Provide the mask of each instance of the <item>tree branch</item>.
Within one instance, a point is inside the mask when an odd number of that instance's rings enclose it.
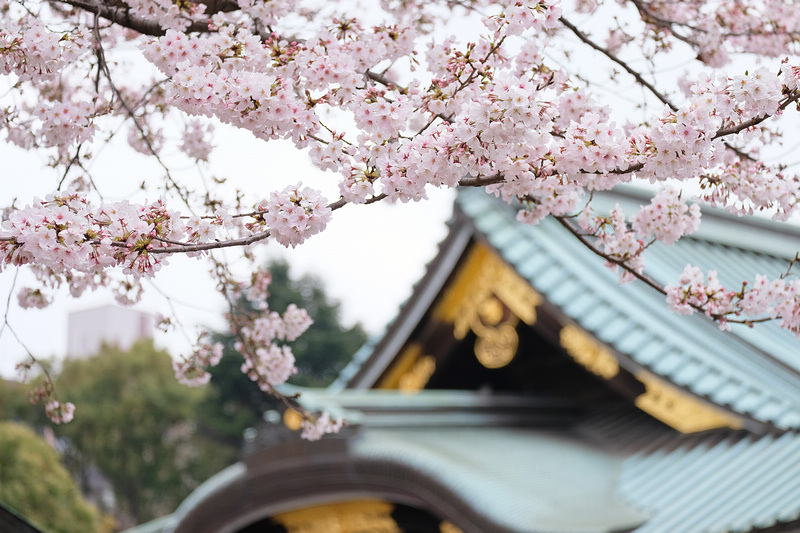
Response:
[[[667,105],[673,111],[677,111],[677,107],[669,101],[669,99],[659,91],[650,83],[623,61],[607,49],[597,44],[564,17],[560,17],[560,22],[565,26],[583,42],[604,55],[617,64],[636,79],[638,83],[646,88],[663,103]]]
[[[490,176],[464,178],[459,181],[459,186],[472,187],[480,187],[494,184],[503,183],[505,180],[505,176],[498,172]]]
[[[738,133],[749,128],[757,125],[786,109],[791,103],[796,102],[800,99],[800,91],[795,90],[786,97],[784,99],[779,105],[778,110],[772,114],[767,114],[757,117],[752,118],[737,125],[721,129],[716,133],[712,139],[716,139],[725,136]]]
[[[111,22],[146,35],[150,35],[156,37],[165,35],[166,30],[161,27],[157,19],[148,19],[131,15],[128,7],[123,4],[111,4],[88,0],[55,0],[97,15]],[[185,32],[209,32],[208,19],[201,21],[193,21]]]
[[[586,235],[578,231],[569,220],[570,217],[558,216],[553,215],[556,220],[585,246],[594,253],[605,260],[622,268],[639,280],[666,297],[667,291],[658,283],[648,276],[638,272],[630,267],[625,260],[619,259],[603,252],[599,249],[588,239]],[[748,325],[774,320],[779,317],[765,317],[754,319],[737,319],[731,318],[727,315],[708,313],[703,307],[689,302],[685,303],[697,311],[705,314],[714,321],[725,321],[731,323],[738,323]]]

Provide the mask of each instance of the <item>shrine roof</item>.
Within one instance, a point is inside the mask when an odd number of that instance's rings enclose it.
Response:
[[[323,469],[328,501],[397,486],[432,505],[449,518],[466,513],[461,522],[466,531],[494,531],[506,533],[576,533],[627,531],[638,533],[670,533],[676,531],[755,531],[783,524],[796,524],[800,514],[800,462],[793,460],[800,451],[800,435],[794,431],[778,435],[755,436],[743,431],[728,431],[687,437],[626,405],[601,410],[570,429],[486,426],[454,418],[436,425],[379,424],[374,417],[362,426],[358,413],[400,407],[419,412],[433,407],[467,410],[486,404],[462,391],[421,391],[412,397],[397,391],[346,391],[336,394],[303,389],[304,404],[346,407],[354,422],[346,436],[329,437],[319,443],[280,441],[264,459],[237,463],[208,480],[170,516],[128,531],[132,533],[167,533],[194,514],[228,514],[232,517],[257,517],[308,503],[308,491],[317,485],[318,469]],[[334,480],[323,464],[341,439],[345,467]],[[250,498],[266,487],[276,490],[273,499]],[[510,397],[493,399],[495,408],[521,400]],[[376,479],[388,484],[380,488],[369,484]]]
[[[636,453],[624,460],[618,488],[626,503],[639,511],[652,514],[650,520],[636,529],[636,533],[671,533],[677,531],[711,531],[748,532],[796,521],[800,516],[800,464],[796,459],[800,453],[800,435],[794,432],[759,437],[738,432],[723,438],[706,437],[689,439],[675,446],[665,446],[652,453]]]
[[[365,461],[379,461],[419,473],[437,481],[474,511],[497,525],[495,530],[522,532],[599,532],[625,530],[641,525],[650,515],[645,512],[638,512],[623,500],[618,489],[618,481],[624,458],[563,433],[504,428],[494,428],[482,431],[473,429],[440,427],[431,429],[411,429],[400,431],[389,429],[368,431],[353,445],[353,456]]]
[[[733,324],[731,333],[722,331],[703,315],[678,315],[669,311],[663,296],[642,283],[618,284],[618,275],[604,266],[602,261],[575,239],[556,221],[549,218],[534,226],[517,223],[514,210],[479,190],[464,190],[459,193],[457,204],[485,240],[528,282],[567,317],[616,352],[632,371],[641,368],[666,379],[683,389],[750,418],[783,429],[800,428],[800,341],[774,323],[760,324],[754,328]],[[653,246],[644,272],[663,284],[677,280],[684,266],[690,263],[705,268],[716,267],[723,283],[740,283],[755,271],[772,276],[785,272],[791,256],[774,255],[782,250],[800,250],[800,234],[764,221],[749,223],[723,215],[705,214],[700,232],[671,246]],[[605,195],[605,203],[631,206],[643,200],[635,195],[614,193]]]

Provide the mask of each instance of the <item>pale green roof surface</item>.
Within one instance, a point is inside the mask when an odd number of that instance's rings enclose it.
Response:
[[[639,510],[652,514],[652,519],[637,529],[635,533],[673,533],[677,531],[706,532],[745,532],[796,520],[800,515],[800,436],[791,432],[778,436],[770,435],[759,437],[737,434],[721,440],[706,438],[700,442],[693,440],[679,446],[664,447],[654,453],[638,453],[625,460],[619,489],[628,503]]]
[[[478,512],[512,531],[582,533],[611,531],[630,528],[640,524],[647,518],[647,514],[635,511],[622,500],[617,488],[622,465],[622,457],[599,449],[579,440],[562,435],[538,431],[495,428],[481,431],[470,428],[441,428],[436,430],[370,430],[354,443],[353,456],[363,459],[375,459],[405,466],[432,478],[456,494]]]

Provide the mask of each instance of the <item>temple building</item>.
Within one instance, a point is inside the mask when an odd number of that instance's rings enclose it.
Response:
[[[315,442],[303,442],[295,430],[299,416],[293,411],[266,413],[264,425],[250,436],[244,459],[204,483],[173,514],[132,530],[138,533],[623,533],[777,532],[800,531],[800,341],[771,322],[753,328],[735,325],[728,333],[704,316],[670,313],[663,296],[641,282],[619,285],[618,276],[552,218],[534,227],[516,222],[514,210],[479,190],[460,190],[449,234],[412,295],[383,336],[364,347],[328,390],[300,390],[300,402],[309,409],[325,409],[349,422],[342,432]],[[653,245],[644,272],[661,284],[677,280],[686,263],[718,270],[722,283],[732,285],[759,273],[775,278],[786,271],[800,245],[800,230],[708,211],[698,232],[671,246]],[[598,199],[610,208],[617,202],[630,213],[645,200],[633,191],[606,193]]]

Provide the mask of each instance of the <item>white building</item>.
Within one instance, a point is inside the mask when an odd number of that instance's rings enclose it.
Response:
[[[68,319],[68,336],[67,357],[82,358],[97,354],[104,343],[125,350],[129,349],[136,341],[153,337],[154,320],[151,315],[125,308],[109,305],[70,313]]]

